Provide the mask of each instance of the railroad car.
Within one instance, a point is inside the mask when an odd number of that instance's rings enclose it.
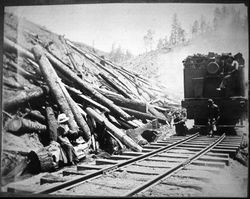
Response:
[[[194,119],[194,127],[205,129],[207,123],[208,113],[208,99],[211,98],[219,107],[221,116],[218,122],[218,132],[220,132],[223,128],[229,130],[234,129],[235,125],[246,116],[248,108],[246,88],[245,79],[246,70],[245,65],[245,61],[240,52],[235,55],[228,53],[217,54],[211,52],[206,55],[196,54],[192,56],[188,56],[183,62],[184,67],[183,71],[184,73],[184,99],[182,102],[182,107],[187,109],[187,119]],[[225,75],[225,64],[228,59],[236,60],[238,64],[238,69],[228,80],[226,88],[221,90],[218,89]]]

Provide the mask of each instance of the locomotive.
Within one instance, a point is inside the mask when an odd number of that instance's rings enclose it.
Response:
[[[208,115],[208,99],[211,98],[219,106],[220,112],[220,118],[218,122],[218,132],[227,128],[228,131],[232,130],[235,126],[247,113],[247,105],[245,78],[245,61],[240,52],[234,55],[230,53],[217,54],[210,52],[207,55],[197,54],[188,57],[183,61],[184,69],[183,68],[184,76],[184,99],[182,102],[182,107],[187,109],[187,119],[194,119],[194,128],[201,128],[203,133],[206,128]],[[226,74],[225,75],[228,66],[227,63],[235,60],[238,68],[227,80],[226,88],[220,90],[219,88]]]

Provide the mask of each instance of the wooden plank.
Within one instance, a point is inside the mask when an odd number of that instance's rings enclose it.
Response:
[[[219,145],[213,148],[218,149],[229,149],[236,150],[240,147],[238,146],[219,146]]]
[[[204,143],[200,144],[199,142],[199,144],[195,143],[191,143],[187,142],[189,143],[184,143],[180,146],[192,146],[190,147],[195,146],[193,147],[199,146],[197,147],[201,146],[199,147],[206,146],[207,146],[211,143]]]
[[[225,167],[225,163],[215,162],[210,162],[195,160],[197,161],[195,161],[190,164],[194,165],[203,166],[209,167],[213,167],[224,168]]]
[[[213,152],[209,152],[204,155],[215,157],[213,156],[218,157],[225,158],[229,158],[229,154],[217,153]]]
[[[118,161],[107,159],[98,159],[94,162],[96,162],[96,165],[100,165],[111,164],[116,164],[120,162]]]
[[[225,163],[228,167],[229,163],[229,158],[214,157],[203,155],[205,156],[200,157],[198,160],[206,161],[211,162],[220,162]]]
[[[222,142],[219,144],[228,145],[240,145],[242,143],[240,142]]]
[[[204,148],[201,147],[197,148],[199,147],[188,147],[182,146],[184,147],[178,146],[174,149],[183,149],[193,151],[199,151]]]
[[[216,167],[203,167],[196,165],[191,164],[186,167],[182,169],[184,170],[188,170],[186,171],[190,170],[194,170],[196,171],[200,170],[209,172],[217,174],[221,173],[220,172],[220,170]]]
[[[161,157],[172,158],[176,158],[176,159],[180,158],[181,159],[191,157],[187,155],[185,155],[179,154],[181,155],[177,154],[172,154],[174,155],[168,154],[157,154],[157,156]]]
[[[177,148],[173,149],[172,149],[166,153],[171,154],[171,153],[174,154],[187,154],[191,155],[195,154],[195,152],[184,149],[179,148],[175,149]]]
[[[128,155],[113,155],[108,159],[115,160],[126,160],[134,158],[133,157],[132,155],[132,157]]]
[[[141,170],[141,171],[136,170],[127,168],[125,169],[119,170],[122,171],[127,171],[125,172],[134,174],[147,175],[158,175],[158,173],[157,172],[153,173],[152,172],[150,173],[151,172]]]
[[[233,144],[219,144],[216,146],[229,147],[237,147],[237,148],[241,145]]]
[[[206,177],[203,177],[193,176],[189,174],[183,175],[185,174],[181,174],[177,173],[171,176],[175,177],[182,178],[186,179],[184,178],[192,179],[204,182],[208,182],[207,183],[211,181],[211,179]]]
[[[144,144],[143,149],[157,149],[161,148],[161,146],[157,146],[149,145],[145,145]]]
[[[134,156],[138,156],[143,155],[146,153],[140,152],[134,152],[130,151],[126,151],[121,154],[121,155]]]
[[[168,144],[154,143],[149,144],[152,146],[156,146],[163,147],[168,145]]]
[[[172,168],[172,167],[177,165],[179,163],[177,163],[172,166],[166,165],[162,166],[164,165],[146,165],[142,163],[138,162],[140,163],[136,163],[132,165],[137,166],[138,166],[146,168],[149,168],[155,170],[155,172],[159,173],[159,170],[158,172],[157,168],[160,169],[167,169]]]
[[[182,144],[177,147],[182,147],[195,148],[202,149],[206,147],[207,146],[209,145],[202,145],[204,146],[198,145],[193,145],[182,143],[184,144]]]
[[[86,170],[99,170],[105,167],[101,166],[87,164],[80,164],[82,165],[77,165],[77,171]]]
[[[194,140],[187,143],[194,144],[202,144],[211,143],[211,141],[210,140],[206,141],[196,141]]]
[[[232,154],[236,153],[236,150],[228,149],[211,149],[211,152],[224,153],[234,153]]]
[[[181,140],[183,139],[178,139],[174,140],[170,139],[169,140],[163,141],[157,141],[156,143],[164,144],[167,143],[173,143]]]
[[[143,161],[148,161],[163,162],[180,162],[178,163],[182,162],[179,160],[175,160],[178,158],[166,159],[168,158],[151,157],[152,158],[148,158]]]
[[[162,185],[175,186],[179,188],[180,187],[184,188],[188,188],[197,190],[201,191],[203,189],[202,186],[193,185],[186,183],[180,182],[182,183],[178,182],[180,183],[176,182],[168,182],[164,181],[159,183],[161,184],[159,185]]]

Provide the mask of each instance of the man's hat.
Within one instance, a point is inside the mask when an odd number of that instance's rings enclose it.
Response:
[[[58,119],[57,120],[59,124],[63,123],[69,120],[70,119],[66,116],[67,115],[63,113],[58,115]]]

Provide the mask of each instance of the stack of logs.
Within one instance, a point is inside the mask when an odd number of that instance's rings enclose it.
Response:
[[[58,125],[56,119],[59,113],[64,113],[70,118],[68,122],[69,128],[74,131],[80,132],[86,143],[92,144],[94,148],[94,132],[93,124],[98,124],[104,127],[105,131],[123,147],[125,146],[130,149],[136,151],[141,151],[142,149],[135,137],[128,130],[142,127],[144,123],[149,123],[156,120],[162,124],[166,124],[167,119],[163,113],[168,109],[149,104],[148,101],[156,96],[156,93],[160,93],[161,89],[152,85],[145,79],[93,53],[76,45],[60,36],[63,45],[71,64],[66,64],[50,50],[49,45],[44,45],[42,41],[37,40],[31,49],[26,49],[16,43],[5,37],[4,42],[5,70],[10,68],[15,71],[23,78],[29,81],[34,86],[28,89],[21,85],[17,81],[13,81],[9,78],[3,77],[4,85],[12,88],[19,89],[19,92],[13,97],[6,98],[3,93],[3,111],[10,119],[4,125],[5,130],[16,134],[30,131],[37,132],[43,137],[47,136],[48,140],[47,146],[51,141],[57,141],[57,129]],[[73,53],[77,53],[85,60],[96,66],[101,71],[97,76],[100,81],[104,82],[106,89],[88,82],[83,74],[83,66],[79,66],[74,58]],[[28,71],[23,67],[24,63],[30,66],[34,71]],[[15,60],[20,57],[25,61],[20,65]],[[20,110],[26,112],[20,114]]]

